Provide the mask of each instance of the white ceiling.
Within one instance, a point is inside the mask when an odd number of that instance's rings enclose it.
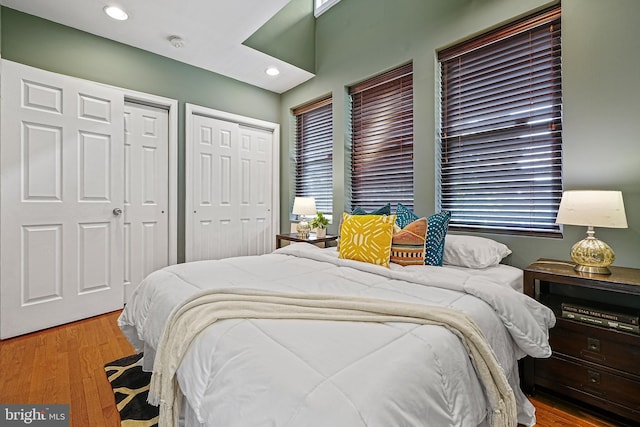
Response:
[[[244,41],[287,4],[290,0],[0,0],[4,6],[139,48],[248,83],[278,93],[286,91],[311,78],[313,74],[285,62],[243,45]],[[121,6],[129,15],[128,21],[116,21],[104,15],[103,8],[107,5]],[[179,49],[172,46],[168,39],[175,34],[184,40],[184,46]],[[280,75],[273,77],[266,75],[265,70],[270,66],[276,66],[280,71]]]

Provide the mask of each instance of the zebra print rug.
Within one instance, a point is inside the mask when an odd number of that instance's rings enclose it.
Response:
[[[148,404],[147,399],[151,374],[150,372],[144,372],[141,367],[136,364],[142,358],[142,353],[122,358],[106,364],[104,367],[106,374],[114,392],[116,405],[120,415],[122,427],[153,427],[158,425],[158,408]]]

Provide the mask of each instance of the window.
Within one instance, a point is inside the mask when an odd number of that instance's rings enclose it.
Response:
[[[315,198],[317,210],[330,217],[333,209],[332,149],[333,151],[332,98],[329,97],[297,109],[293,111],[296,119],[295,152],[295,196]]]
[[[340,1],[341,0],[314,0],[314,16],[317,17],[319,16],[334,5]]]
[[[452,211],[450,229],[553,236],[559,235],[559,226],[554,222],[562,194],[562,119],[560,19],[560,6],[544,11],[440,52],[438,56],[441,75],[441,113],[439,155],[439,208]]]
[[[351,87],[349,91],[351,102],[351,183],[350,208],[358,206],[366,210],[374,210],[387,203],[394,203],[400,202],[413,210],[413,77],[411,63]]]

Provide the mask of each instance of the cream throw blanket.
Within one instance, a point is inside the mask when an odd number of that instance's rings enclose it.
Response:
[[[437,325],[445,327],[458,336],[466,347],[479,378],[485,389],[491,407],[490,420],[491,427],[514,427],[517,422],[517,411],[514,394],[493,352],[476,323],[468,316],[460,312],[446,308],[349,296],[312,295],[281,293],[269,293],[244,290],[222,291],[218,290],[197,295],[188,300],[170,317],[159,342],[155,358],[148,400],[151,405],[160,406],[159,427],[178,426],[181,397],[175,374],[182,359],[195,337],[208,326],[219,320],[235,318],[276,319],[298,319],[367,322],[400,322]]]

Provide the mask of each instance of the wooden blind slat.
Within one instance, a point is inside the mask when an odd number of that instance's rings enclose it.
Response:
[[[351,86],[348,93],[353,94],[374,89],[378,86],[407,76],[412,81],[413,68],[411,62],[404,65],[386,72],[357,84]]]
[[[317,109],[317,108],[332,104],[332,97],[330,96],[318,100],[314,102],[304,105],[293,110],[294,117],[305,113],[311,110]]]
[[[534,29],[552,25],[551,30],[553,31],[553,26],[560,26],[561,9],[559,5],[555,5],[540,12],[523,18],[513,23],[508,24],[494,30],[478,36],[467,41],[443,50],[438,53],[438,59],[441,61],[447,61],[459,56],[490,45],[518,34]]]

